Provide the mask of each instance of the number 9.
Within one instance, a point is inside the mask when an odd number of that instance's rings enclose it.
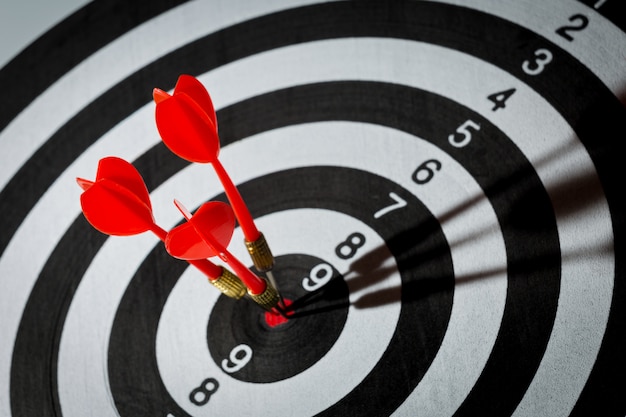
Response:
[[[244,367],[252,358],[252,351],[251,347],[245,344],[240,344],[232,349],[228,359],[224,359],[221,365],[223,370],[228,373],[233,373],[238,371]],[[240,354],[243,353],[243,356]]]
[[[317,265],[311,269],[310,276],[303,279],[302,284],[303,288],[308,291],[314,291],[320,288],[326,284],[332,278],[333,274],[333,270],[330,264],[322,263]]]

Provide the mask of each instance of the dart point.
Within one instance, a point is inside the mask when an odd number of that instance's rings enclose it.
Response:
[[[283,297],[282,302],[285,308],[286,309],[282,309],[277,307],[275,308],[276,312],[272,311],[265,311],[264,318],[267,325],[272,328],[275,328],[286,323],[290,320],[289,316],[293,314],[293,311],[286,310],[293,302],[289,299],[284,299]]]

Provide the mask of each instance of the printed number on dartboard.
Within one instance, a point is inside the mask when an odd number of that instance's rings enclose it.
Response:
[[[554,57],[552,52],[546,48],[539,48],[534,51],[533,56],[522,62],[522,70],[527,74],[533,76],[540,75],[548,66],[552,62]],[[576,14],[569,17],[570,24],[565,25],[558,28],[555,31],[559,36],[571,42],[575,40],[574,34],[581,32],[586,29],[589,23],[589,18],[584,15]]]
[[[534,51],[532,56],[523,61],[521,67],[526,74],[533,76],[539,75],[545,71],[553,60],[553,54],[549,49],[543,48],[539,48]],[[568,20],[571,23],[558,27],[555,31],[556,34],[570,42],[574,41],[576,36],[587,28],[590,22],[587,16],[580,14],[571,15]],[[503,109],[506,107],[506,102],[516,93],[516,88],[511,88],[488,95],[487,99],[493,103],[492,111]]]
[[[221,367],[226,373],[233,373],[239,371],[249,363],[252,358],[253,352],[251,347],[245,344],[241,344],[234,347],[231,351],[228,358],[222,360]],[[191,391],[189,395],[189,399],[191,403],[197,406],[203,406],[209,403],[212,396],[218,391],[219,385],[218,380],[212,377],[209,377],[202,381],[202,383]],[[168,413],[167,417],[175,417]]]
[[[307,277],[303,278],[302,282],[302,286],[305,290],[310,292],[318,290],[327,284],[333,277],[333,267],[327,263],[320,263],[313,267]],[[361,247],[365,245],[366,239],[362,233],[354,232],[349,235],[346,239],[338,244],[335,248],[335,253],[338,258],[345,260],[353,258]]]

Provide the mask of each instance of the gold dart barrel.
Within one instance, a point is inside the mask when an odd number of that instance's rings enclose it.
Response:
[[[252,259],[254,265],[257,270],[261,272],[265,272],[272,269],[274,262],[274,258],[267,242],[263,234],[261,232],[260,237],[255,241],[251,242],[244,240],[247,249]]]
[[[210,280],[208,281],[217,288],[224,294],[229,297],[236,299],[240,299],[246,294],[247,288],[243,283],[237,276],[227,269],[222,267],[222,273],[219,277],[214,280]]]
[[[255,295],[248,291],[249,296],[258,304],[265,309],[269,311],[273,309],[278,303],[280,299],[279,295],[276,289],[268,282],[265,291],[260,294]]]

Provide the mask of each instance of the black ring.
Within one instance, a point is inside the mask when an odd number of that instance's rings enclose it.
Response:
[[[61,331],[68,307],[84,271],[104,240],[79,218],[60,241],[41,274],[26,306],[15,345],[11,379],[12,406],[16,415],[31,409],[33,403],[38,404],[40,414],[60,413],[56,389],[56,361]],[[306,10],[306,22],[314,22],[332,10],[336,25],[350,13],[350,30],[345,29],[345,34],[323,31],[325,37],[356,36],[394,36],[445,45],[478,56],[514,73],[519,70],[514,59],[499,53],[515,43],[515,39],[525,39],[530,50],[546,43],[531,32],[491,16],[452,6],[417,2],[413,4],[402,4],[402,13],[393,7],[383,10],[370,5],[378,15],[351,5],[319,5],[280,13],[250,22],[260,28],[274,18],[278,25],[289,24]],[[550,101],[571,123],[593,158],[604,188],[612,215],[615,238],[616,274],[612,311],[607,329],[605,346],[611,346],[624,340],[620,330],[624,322],[624,308],[614,301],[623,299],[626,287],[619,278],[624,274],[622,262],[623,256],[624,205],[619,200],[621,190],[618,155],[610,141],[615,132],[623,131],[622,122],[625,112],[614,97],[594,76],[571,57],[551,45],[558,57],[557,63],[564,65],[538,81],[526,77],[525,81]],[[235,35],[234,28],[208,37],[188,46],[130,77],[118,87],[124,94],[111,91],[74,118],[31,158],[2,192],[0,199],[15,202],[0,222],[0,226],[5,231],[0,238],[0,253],[4,250],[26,215],[53,181],[78,155],[87,146],[145,102],[127,102],[129,96],[137,97],[136,90],[149,91],[154,83],[165,86],[173,80],[178,71],[172,64],[184,62],[196,49],[206,47],[208,42],[223,41],[226,37]],[[442,40],[443,28],[434,28],[442,20],[434,19],[423,24],[430,29],[425,33],[420,32],[417,15],[435,17],[444,11],[458,17],[459,24],[455,33],[459,38]],[[597,394],[597,382],[608,369],[614,367],[613,355],[603,347],[589,383],[583,394],[588,404]],[[475,52],[473,44],[466,44],[463,39],[482,27],[497,28],[499,46]],[[170,158],[161,152],[148,152],[146,156],[138,161],[138,166],[152,172],[151,188],[178,170],[182,164],[164,164],[173,168],[159,176],[147,160],[155,156]],[[568,91],[559,90],[562,71],[576,75],[575,86],[591,85],[595,87],[572,88]],[[91,114],[109,106],[111,102],[120,102],[120,107],[112,106],[119,112],[94,119]],[[194,62],[193,73],[202,73],[216,63]],[[394,23],[403,22],[407,25],[380,25],[382,17],[395,14]],[[89,247],[77,251],[86,257],[75,256],[77,241],[90,241]],[[64,276],[67,270],[75,271],[73,277],[60,283],[56,277]],[[487,385],[499,386],[499,380],[492,371]],[[588,107],[575,106],[579,102],[598,103],[590,112]],[[55,161],[49,170],[39,170],[42,162]],[[229,59],[234,59],[259,51],[251,49]],[[277,46],[254,43],[254,47],[270,49]],[[477,409],[482,399],[478,397],[473,401]],[[22,193],[23,186],[28,186],[32,193]],[[281,31],[287,42],[289,33]],[[582,91],[587,95],[580,97],[575,94]],[[66,149],[73,149],[74,153],[65,154]],[[85,132],[89,134],[77,136],[76,132]],[[74,142],[80,137],[84,144]],[[308,40],[317,39],[313,33]],[[128,87],[136,93],[123,90]]]

